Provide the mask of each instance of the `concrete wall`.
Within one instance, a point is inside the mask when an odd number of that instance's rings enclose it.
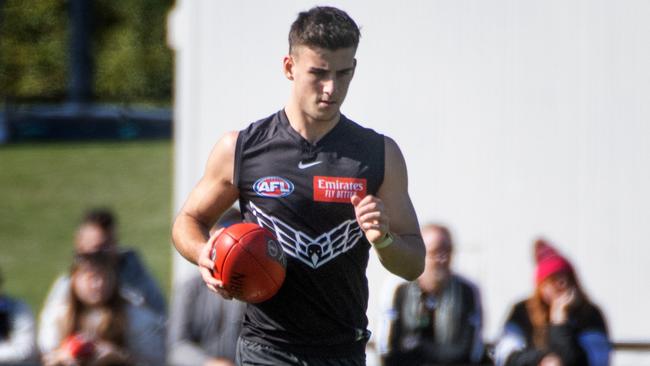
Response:
[[[637,319],[650,305],[648,288],[650,248],[650,110],[650,2],[603,0],[511,1],[424,0],[418,1],[330,1],[349,12],[363,28],[356,75],[343,110],[346,115],[396,139],[402,148],[409,168],[411,194],[421,222],[438,220],[451,226],[457,242],[455,268],[480,284],[484,297],[486,339],[495,338],[509,305],[529,293],[532,286],[532,240],[538,235],[546,236],[574,261],[585,288],[607,315],[614,340],[650,340],[647,322]],[[298,12],[315,4],[306,0],[239,2],[200,0],[179,0],[170,18],[170,42],[176,50],[176,153],[175,204],[178,209],[202,172],[208,153],[220,135],[276,111],[284,105],[290,86],[281,73],[281,60],[287,49],[287,30]],[[372,295],[369,313],[373,326],[380,289],[389,277],[374,260],[369,271]],[[189,272],[182,259],[175,260],[178,279]]]

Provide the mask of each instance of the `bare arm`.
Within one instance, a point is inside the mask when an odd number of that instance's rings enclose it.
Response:
[[[382,264],[389,271],[407,280],[414,280],[421,274],[424,268],[425,247],[420,232],[418,221],[408,193],[408,181],[405,161],[396,143],[392,139],[385,137],[385,170],[383,182],[376,196],[369,195],[362,199],[355,196],[352,200],[359,223],[367,238],[371,244],[381,244],[390,232],[393,237],[393,243],[383,248],[375,248]]]
[[[234,185],[234,164],[235,150],[238,132],[229,132],[217,142],[211,153],[207,163],[204,175],[192,191],[176,218],[172,230],[172,238],[175,246],[179,253],[188,260],[198,265],[204,280],[212,290],[216,291],[220,283],[211,276],[212,264],[207,256],[206,243],[209,237],[209,229],[226,210],[236,201],[239,196],[238,188]]]

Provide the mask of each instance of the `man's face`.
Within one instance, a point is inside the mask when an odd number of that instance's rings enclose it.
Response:
[[[425,269],[422,275],[433,279],[438,282],[444,281],[450,274],[450,264],[451,248],[440,231],[435,229],[425,229],[422,233],[423,240],[426,246]]]
[[[92,224],[83,224],[79,229],[75,237],[75,249],[77,253],[84,254],[94,253],[100,251],[114,250],[115,246],[113,242],[111,233],[106,232],[103,228],[98,225]]]
[[[340,49],[334,51],[320,48],[312,48],[305,46],[297,46],[284,60],[284,69],[286,77],[293,81],[292,98],[306,117],[312,120],[329,122],[338,118],[341,106],[347,94],[348,88],[354,74],[356,63],[355,55],[356,49],[352,47]]]

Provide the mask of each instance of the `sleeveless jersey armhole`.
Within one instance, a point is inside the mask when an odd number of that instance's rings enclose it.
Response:
[[[385,174],[386,166],[385,168],[386,160],[386,138],[383,134],[379,134],[381,140],[380,149],[380,157],[379,172],[378,176],[380,177],[378,187],[377,185],[377,190],[378,192],[381,186],[382,186],[385,179]]]
[[[242,150],[243,142],[243,138],[244,130],[238,132],[238,136],[236,141],[236,145],[234,158],[233,179],[233,184],[236,188],[240,189],[239,185],[240,181],[241,161]]]

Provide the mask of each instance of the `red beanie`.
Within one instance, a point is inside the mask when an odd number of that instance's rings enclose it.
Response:
[[[544,280],[552,275],[563,272],[573,273],[573,268],[569,261],[558,253],[545,239],[538,239],[535,243],[535,257],[537,265],[535,276],[535,281],[536,285],[541,284]]]

